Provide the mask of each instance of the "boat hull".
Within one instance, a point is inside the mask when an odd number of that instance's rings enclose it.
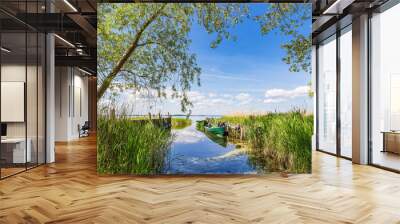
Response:
[[[205,130],[211,133],[215,134],[224,135],[225,133],[225,129],[221,127],[205,127]]]

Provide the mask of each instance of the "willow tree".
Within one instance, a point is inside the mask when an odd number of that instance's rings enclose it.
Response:
[[[204,27],[208,33],[214,33],[216,37],[210,47],[215,47],[224,39],[230,39],[231,35],[228,31],[231,27],[239,23],[247,11],[246,6],[235,4],[220,5],[216,4],[156,4],[100,4],[98,12],[98,69],[99,73],[98,88],[98,100],[104,95],[106,91],[112,85],[119,88],[134,88],[138,90],[144,88],[156,90],[161,96],[165,95],[165,91],[168,85],[173,92],[172,96],[181,99],[182,111],[185,111],[190,102],[186,94],[190,89],[193,83],[200,85],[199,75],[201,70],[196,61],[196,56],[189,51],[190,40],[188,37],[192,24],[196,22]]]
[[[110,87],[114,87],[122,89],[134,89],[138,91],[144,88],[156,91],[160,97],[165,96],[168,86],[172,92],[172,97],[181,99],[181,109],[184,113],[191,104],[186,93],[190,90],[193,84],[201,85],[199,77],[201,70],[196,61],[196,55],[188,51],[191,42],[188,36],[193,23],[197,23],[205,28],[208,33],[215,36],[214,41],[210,43],[210,47],[215,48],[225,39],[235,39],[229,32],[245,18],[252,19],[259,22],[262,34],[266,34],[277,28],[286,34],[294,37],[284,47],[288,54],[284,59],[286,63],[291,64],[291,70],[295,71],[300,67],[304,69],[307,58],[307,39],[297,33],[290,33],[290,26],[294,29],[298,29],[299,23],[287,22],[287,18],[293,18],[297,13],[294,7],[289,4],[274,5],[269,3],[265,14],[250,16],[247,4],[182,3],[138,3],[136,4],[100,4],[98,8],[98,99],[99,101]]]
[[[289,70],[293,72],[305,71],[306,72],[311,72],[311,47],[312,43],[311,38],[311,19],[312,11],[311,4],[291,3],[281,3],[279,4],[269,4],[265,12],[259,15],[254,16],[255,21],[259,22],[261,29],[261,34],[266,35],[275,30],[283,36],[289,37],[287,42],[282,45],[282,48],[287,52],[283,59],[284,62],[289,65]]]
[[[261,29],[261,34],[266,35],[275,30],[283,36],[289,37],[289,40],[280,46],[286,51],[286,55],[282,58],[284,62],[289,65],[289,70],[292,72],[304,71],[311,74],[311,49],[312,44],[311,35],[311,23],[312,9],[310,4],[279,3],[281,4],[269,4],[266,11],[260,15],[254,16],[255,21],[259,22]],[[310,87],[308,94],[311,98],[314,94]],[[311,80],[308,84],[311,88]]]

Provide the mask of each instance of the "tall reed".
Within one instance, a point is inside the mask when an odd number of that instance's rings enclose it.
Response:
[[[170,130],[153,124],[152,122],[134,122],[130,118],[99,115],[98,120],[97,145],[97,161],[99,173],[116,174],[137,174],[142,175],[157,174],[162,172],[168,150],[173,139]]]
[[[240,125],[245,134],[245,140],[251,148],[251,159],[257,167],[269,170],[282,170],[295,173],[307,173],[311,172],[311,141],[313,129],[313,115],[307,115],[304,111],[298,110],[286,113],[272,113],[264,115],[240,116],[241,117],[229,116],[225,116],[221,118],[212,120],[215,122],[227,122],[230,126]]]

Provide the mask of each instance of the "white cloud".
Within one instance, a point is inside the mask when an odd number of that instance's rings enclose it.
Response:
[[[191,102],[196,103],[201,102],[206,99],[206,96],[201,93],[197,91],[189,91],[187,94],[188,97]]]
[[[309,91],[309,86],[300,86],[293,89],[280,89],[276,88],[274,89],[270,89],[265,92],[265,96],[264,103],[277,103],[282,102],[299,97],[307,96],[307,95]]]
[[[265,97],[268,98],[294,98],[307,95],[309,91],[309,86],[300,86],[290,90],[284,89],[271,89],[266,91],[265,93]]]
[[[223,99],[224,98],[228,98],[231,99],[233,96],[230,94],[222,94]]]
[[[225,99],[219,98],[215,98],[213,99],[209,99],[212,104],[225,104],[227,101]]]
[[[241,93],[235,96],[235,98],[236,100],[243,101],[247,100],[251,98],[250,94],[246,93]]]
[[[284,108],[285,102],[297,97],[306,96],[308,92],[308,86],[300,86],[293,89],[278,89],[276,88],[265,91],[264,97],[250,92],[243,91],[236,94],[228,93],[217,93],[213,91],[208,92],[204,92],[196,90],[188,91],[187,95],[189,99],[193,104],[192,110],[193,114],[228,114],[238,111],[242,112],[245,111],[247,112],[272,110],[274,109],[267,106],[268,104],[272,106],[275,104],[280,103],[280,108]],[[148,90],[132,91],[126,94],[126,103],[132,105],[133,110],[132,114],[160,113],[167,114],[165,113],[177,114],[181,113],[180,99],[172,98],[173,92],[170,88],[165,90],[166,98],[158,98],[157,90]],[[182,95],[179,91],[177,95]]]
[[[266,103],[278,103],[286,101],[288,99],[280,98],[267,98],[266,100],[265,98],[263,102]]]
[[[247,104],[253,101],[253,97],[250,94],[246,93],[240,93],[235,96],[235,100],[237,100],[239,104]]]
[[[213,97],[218,96],[214,93],[209,93],[208,95],[209,97]]]

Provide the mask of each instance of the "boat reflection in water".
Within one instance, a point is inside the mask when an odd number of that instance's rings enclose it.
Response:
[[[223,147],[227,147],[228,145],[228,138],[226,136],[222,136],[218,135],[205,131],[204,134],[212,141]]]

